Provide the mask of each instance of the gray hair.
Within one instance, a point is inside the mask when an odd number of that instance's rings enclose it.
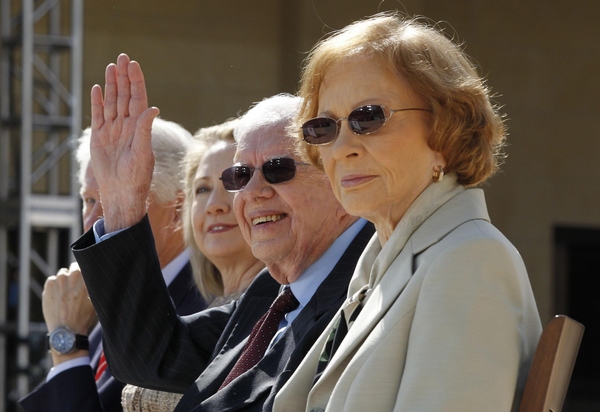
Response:
[[[152,127],[152,146],[155,157],[155,164],[152,182],[151,191],[162,205],[175,199],[178,192],[184,189],[183,182],[183,172],[181,165],[187,149],[192,141],[192,135],[179,124],[159,118],[155,118]],[[90,148],[91,128],[87,127],[83,132],[79,140],[75,155],[79,167],[78,172],[78,179],[81,186],[85,184],[85,174],[90,161]]]
[[[177,123],[157,118],[153,122],[152,129],[152,146],[155,156],[155,165],[151,190],[159,202],[163,204],[174,200],[177,196],[178,192],[184,190],[183,181],[183,171],[181,165],[187,149],[192,142],[192,134]]]
[[[302,100],[300,97],[294,96],[286,93],[282,93],[271,97],[266,98],[261,101],[256,103],[240,118],[239,122],[234,131],[234,137],[238,144],[242,137],[258,129],[262,129],[266,127],[284,123],[286,127],[291,124],[298,114]]]
[[[89,127],[84,130],[80,136],[77,141],[77,147],[75,151],[75,158],[78,164],[78,168],[77,175],[80,186],[83,187],[85,183],[85,177],[87,168],[89,164],[90,158],[90,148],[91,128]]]

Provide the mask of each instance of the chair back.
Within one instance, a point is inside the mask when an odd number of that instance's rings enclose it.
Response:
[[[519,412],[561,412],[566,394],[584,330],[584,326],[578,322],[564,315],[556,315],[545,327],[539,341],[527,380],[520,406]]]

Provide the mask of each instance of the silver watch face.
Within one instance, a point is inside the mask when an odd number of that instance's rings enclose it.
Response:
[[[64,354],[71,352],[75,346],[75,334],[72,332],[63,328],[58,328],[50,334],[50,346],[59,353]]]

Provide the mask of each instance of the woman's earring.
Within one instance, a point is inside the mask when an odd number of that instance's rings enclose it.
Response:
[[[439,170],[434,170],[433,173],[433,181],[436,182],[441,182],[443,179],[444,175],[444,171],[442,166],[439,166]]]

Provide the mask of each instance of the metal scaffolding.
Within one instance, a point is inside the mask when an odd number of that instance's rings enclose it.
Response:
[[[30,354],[31,337],[44,331],[44,324],[32,322],[31,313],[33,307],[40,313],[40,297],[45,277],[55,274],[64,255],[67,242],[73,241],[80,233],[80,208],[77,193],[78,189],[72,152],[74,139],[81,131],[82,45],[83,15],[83,0],[0,0],[0,25],[1,43],[0,66],[0,333],[0,399],[16,399],[30,391],[32,361]],[[9,376],[7,354],[10,348],[7,342],[12,333],[16,338],[16,366],[14,376]],[[8,304],[15,303],[14,314],[15,319],[11,319]],[[6,411],[7,405],[0,402],[0,412]]]

